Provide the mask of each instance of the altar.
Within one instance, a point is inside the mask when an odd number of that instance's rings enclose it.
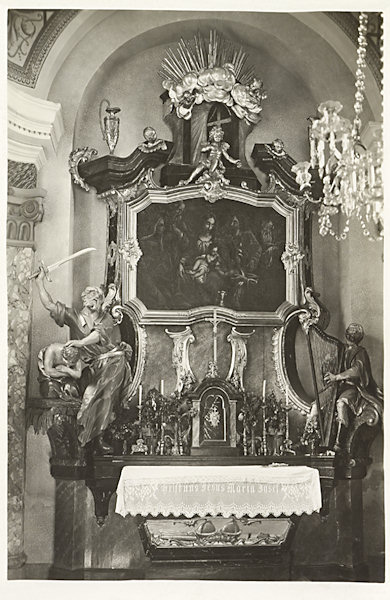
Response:
[[[57,325],[70,327],[70,341],[41,348],[38,362],[40,394],[28,399],[27,424],[48,435],[51,447],[50,472],[56,485],[53,579],[120,579],[188,577],[293,580],[301,571],[324,572],[352,580],[364,577],[362,481],[371,462],[370,447],[382,424],[382,397],[372,377],[368,355],[361,345],[364,328],[355,322],[345,329],[345,342],[327,332],[330,316],[314,287],[311,226],[312,208],[318,201],[316,179],[309,183],[308,163],[296,163],[278,138],[253,145],[250,162],[245,153],[245,141],[259,120],[266,94],[260,79],[242,71],[245,52],[212,30],[207,41],[200,36],[172,50],[161,62],[166,76],[175,52],[180,76],[188,81],[187,64],[196,64],[198,48],[211,48],[209,72],[231,83],[224,92],[226,103],[211,93],[213,77],[201,95],[197,86],[181,97],[180,84],[165,77],[161,97],[164,124],[172,131],[172,141],[159,138],[157,130],[145,124],[144,137],[128,157],[112,157],[119,136],[119,108],[108,105],[101,127],[111,154],[98,157],[91,147],[73,148],[68,164],[78,204],[93,187],[89,201],[105,203],[106,212],[101,257],[102,287],[88,285],[81,294],[82,309],[53,300],[46,275],[59,265],[41,266],[33,273],[40,301]],[[83,261],[95,248],[83,248],[66,259]],[[346,385],[353,389],[351,404],[339,398]],[[349,377],[351,369],[358,369],[359,380]],[[223,56],[232,60],[220,65],[213,64]],[[203,70],[197,83],[202,88]]]

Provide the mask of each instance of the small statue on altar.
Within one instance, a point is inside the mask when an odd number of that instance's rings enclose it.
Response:
[[[209,143],[201,148],[202,153],[207,154],[207,158],[202,158],[197,166],[187,180],[181,181],[179,185],[187,185],[197,179],[202,183],[209,180],[216,181],[220,183],[229,184],[229,180],[224,177],[225,169],[223,162],[223,158],[240,168],[241,166],[241,161],[230,156],[228,152],[230,145],[223,141],[224,135],[223,129],[219,126],[215,126],[210,130],[209,137]]]
[[[100,288],[89,286],[81,294],[83,309],[79,311],[60,302],[55,302],[45,288],[46,270],[40,266],[36,281],[41,302],[59,327],[65,325],[69,327],[73,338],[65,344],[65,348],[77,348],[80,352],[80,359],[89,368],[90,376],[89,383],[83,393],[82,402],[77,418],[81,428],[79,439],[82,446],[94,441],[94,450],[101,454],[110,454],[114,450],[103,439],[104,433],[114,419],[114,415],[119,406],[128,403],[132,377],[130,363],[132,348],[121,340],[120,331],[108,309],[103,292]]]
[[[336,405],[338,428],[334,449],[337,451],[343,448],[343,438],[352,418],[361,414],[367,404],[373,406],[381,417],[383,412],[383,394],[372,377],[370,361],[367,351],[359,345],[365,335],[362,325],[352,322],[347,328],[345,334],[346,342],[341,370],[339,374],[325,373],[324,380],[326,384],[340,383],[338,391]]]
[[[155,152],[159,150],[166,150],[167,146],[165,141],[157,138],[157,133],[154,128],[148,126],[143,130],[143,134],[145,141],[138,145],[139,150],[144,153],[150,153]]]
[[[80,350],[76,348],[67,346],[62,343],[53,343],[48,346],[40,350],[38,354],[38,367],[39,373],[38,380],[40,384],[40,392],[43,397],[52,398],[58,398],[67,400],[80,398],[80,393],[78,381],[81,377],[82,371],[82,363],[80,359]]]

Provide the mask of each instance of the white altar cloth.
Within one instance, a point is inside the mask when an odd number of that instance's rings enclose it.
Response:
[[[196,515],[202,517],[208,515],[229,517],[233,515],[239,518],[245,515],[250,517],[261,516],[299,515],[318,511],[322,506],[319,474],[318,470],[305,466],[281,466],[277,467],[250,465],[241,466],[125,466],[122,471],[117,490],[116,512],[124,516],[128,514],[146,516],[167,515],[192,517]]]

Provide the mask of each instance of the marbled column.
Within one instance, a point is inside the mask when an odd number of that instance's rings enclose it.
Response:
[[[42,219],[43,212],[40,199],[45,195],[43,190],[10,188],[8,200],[7,231],[7,269],[8,291],[8,548],[9,566],[15,568],[22,566],[26,560],[24,552],[23,526],[25,465],[25,442],[26,438],[25,417],[25,405],[30,349],[29,337],[31,320],[31,283],[28,278],[32,271],[34,256],[34,224]]]

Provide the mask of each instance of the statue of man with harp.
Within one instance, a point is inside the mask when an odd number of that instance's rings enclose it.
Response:
[[[352,419],[361,414],[367,404],[372,405],[381,417],[383,412],[383,393],[378,387],[372,375],[369,357],[365,348],[359,345],[365,335],[362,325],[352,322],[347,328],[345,333],[346,343],[343,350],[340,365],[340,372],[336,373],[327,372],[324,376],[324,381],[327,387],[338,384],[336,399],[336,409],[337,433],[334,448],[337,452],[342,449],[346,433]],[[319,418],[317,403],[314,402],[310,411],[309,420],[314,420]]]

